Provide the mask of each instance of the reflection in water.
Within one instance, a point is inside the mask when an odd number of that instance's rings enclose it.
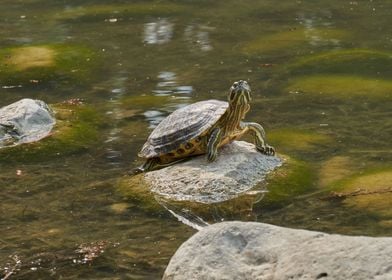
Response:
[[[161,196],[155,195],[154,197],[158,203],[162,206],[167,210],[182,223],[193,228],[197,230],[200,230],[205,227],[209,225],[209,223],[205,222],[202,218],[196,215],[190,210],[186,208],[180,207],[173,204],[172,204]]]
[[[168,43],[171,39],[173,35],[173,26],[175,26],[166,19],[160,19],[155,22],[146,23],[144,27],[144,42],[148,44],[161,44]]]
[[[144,114],[145,117],[148,121],[150,125],[149,124],[149,128],[155,128],[165,117],[165,113],[161,111],[155,110],[147,110],[149,111],[145,111]]]
[[[240,195],[234,198],[214,203],[202,203],[190,200],[178,200],[169,199],[160,195],[154,195],[155,200],[181,222],[197,230],[200,230],[210,224],[218,222],[234,220],[238,220],[257,221],[257,213],[254,212],[254,205],[260,202],[265,195],[266,191],[262,185],[258,185],[255,189],[241,193]]]
[[[321,19],[319,18],[309,18],[303,14],[298,15],[298,20],[301,22],[305,29],[304,34],[306,39],[308,40],[309,44],[315,47],[319,46],[328,45],[339,46],[340,42],[341,41],[335,38],[325,38],[317,28],[319,26],[328,27],[332,24],[331,23],[326,21],[321,21]]]
[[[153,91],[154,94],[159,96],[172,95],[179,95],[184,94],[188,95],[192,94],[193,90],[193,87],[188,85],[178,85],[176,75],[175,73],[167,71],[163,71],[158,74],[159,83],[158,81],[156,88]]]
[[[212,28],[204,25],[196,25],[190,24],[192,25],[188,25],[185,29],[184,35],[186,40],[191,43],[192,48],[197,46],[198,50],[205,51],[209,51],[213,49],[209,37],[209,31],[213,29]]]
[[[124,84],[128,79],[124,72],[124,77],[119,77],[115,80],[116,88],[112,89],[111,92],[113,94],[109,101],[109,110],[105,113],[112,118],[112,125],[108,135],[105,141],[106,147],[105,146],[106,153],[106,157],[109,161],[109,164],[117,167],[121,164],[122,152],[115,148],[115,143],[119,141],[120,137],[121,130],[119,127],[119,122],[122,118],[123,112],[122,112],[120,99],[124,96],[125,92]]]
[[[188,85],[178,85],[176,74],[174,72],[166,71],[162,71],[157,75],[158,81],[155,89],[152,91],[155,96],[171,96],[173,101],[165,105],[165,107],[160,107],[159,110],[156,108],[152,110],[148,110],[144,112],[144,117],[148,120],[149,124],[149,128],[155,128],[167,115],[175,110],[180,108],[189,104],[188,100],[190,99],[193,91],[193,87]]]

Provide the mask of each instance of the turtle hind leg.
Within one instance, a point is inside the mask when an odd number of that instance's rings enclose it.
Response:
[[[147,159],[145,163],[142,165],[130,171],[130,175],[136,175],[140,173],[152,171],[160,169],[168,166],[173,165],[180,162],[187,160],[189,158],[183,158],[171,161],[166,163],[162,163],[159,158],[150,158],[152,159]]]
[[[159,159],[157,158],[146,159],[145,163],[140,166],[133,169],[128,173],[131,175],[136,175],[140,173],[151,171],[159,168]]]

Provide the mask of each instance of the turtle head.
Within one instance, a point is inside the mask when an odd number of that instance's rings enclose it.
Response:
[[[233,105],[235,104],[242,105],[246,105],[250,103],[251,99],[251,91],[250,87],[246,81],[240,80],[241,81],[234,82],[230,89],[229,93],[228,98],[229,103]]]

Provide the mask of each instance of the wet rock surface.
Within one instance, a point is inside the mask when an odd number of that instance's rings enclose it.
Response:
[[[23,99],[4,107],[0,108],[0,147],[13,146],[24,143],[35,142],[47,136],[51,131],[56,122],[52,111],[44,101],[29,99]]]
[[[333,235],[317,232],[284,228],[266,224],[249,222],[224,222],[207,227],[202,230],[183,243],[172,258],[162,279],[303,279],[386,279],[392,279],[392,273],[390,259],[392,252],[392,238],[379,238],[356,236]]]
[[[236,141],[221,148],[217,160],[211,163],[207,161],[203,155],[182,163],[176,164],[160,170],[149,172],[144,175],[147,183],[151,186],[151,190],[155,193],[174,200],[185,200],[209,203],[224,201],[235,197],[239,194],[250,189],[263,180],[267,174],[276,168],[282,165],[283,161],[279,157],[273,156],[267,156],[260,153],[255,149],[254,145],[243,141]]]

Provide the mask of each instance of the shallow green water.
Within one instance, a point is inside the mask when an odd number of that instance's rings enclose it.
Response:
[[[268,193],[264,200],[258,197],[242,198],[219,205],[195,205],[191,220],[197,215],[209,222],[225,220],[254,220],[290,227],[312,229],[338,233],[391,236],[392,218],[346,206],[340,201],[323,199],[334,184],[333,177],[344,167],[348,171],[335,181],[371,171],[391,170],[392,100],[391,82],[392,36],[390,32],[392,4],[388,1],[269,1],[49,1],[42,0],[14,1],[2,0],[0,12],[0,46],[1,50],[24,46],[41,46],[62,45],[87,50],[91,64],[84,61],[61,60],[50,73],[27,75],[31,68],[21,74],[21,79],[3,75],[6,68],[0,68],[0,107],[28,96],[42,99],[49,103],[56,103],[73,98],[81,98],[104,116],[97,141],[81,151],[35,160],[0,161],[0,275],[4,277],[11,270],[10,279],[61,279],[159,279],[173,253],[195,230],[177,220],[164,206],[181,211],[183,206],[160,204],[149,194],[142,200],[116,188],[116,181],[139,162],[136,155],[152,128],[166,115],[180,106],[204,99],[226,99],[227,90],[234,80],[247,79],[253,90],[253,106],[246,119],[262,123],[278,152],[292,157],[306,165],[305,171],[283,184],[302,189],[277,203],[268,203]],[[77,251],[80,244],[94,244],[104,242],[105,251],[92,261],[83,260],[84,254]],[[348,159],[349,163],[329,171],[327,162],[335,157]]]

